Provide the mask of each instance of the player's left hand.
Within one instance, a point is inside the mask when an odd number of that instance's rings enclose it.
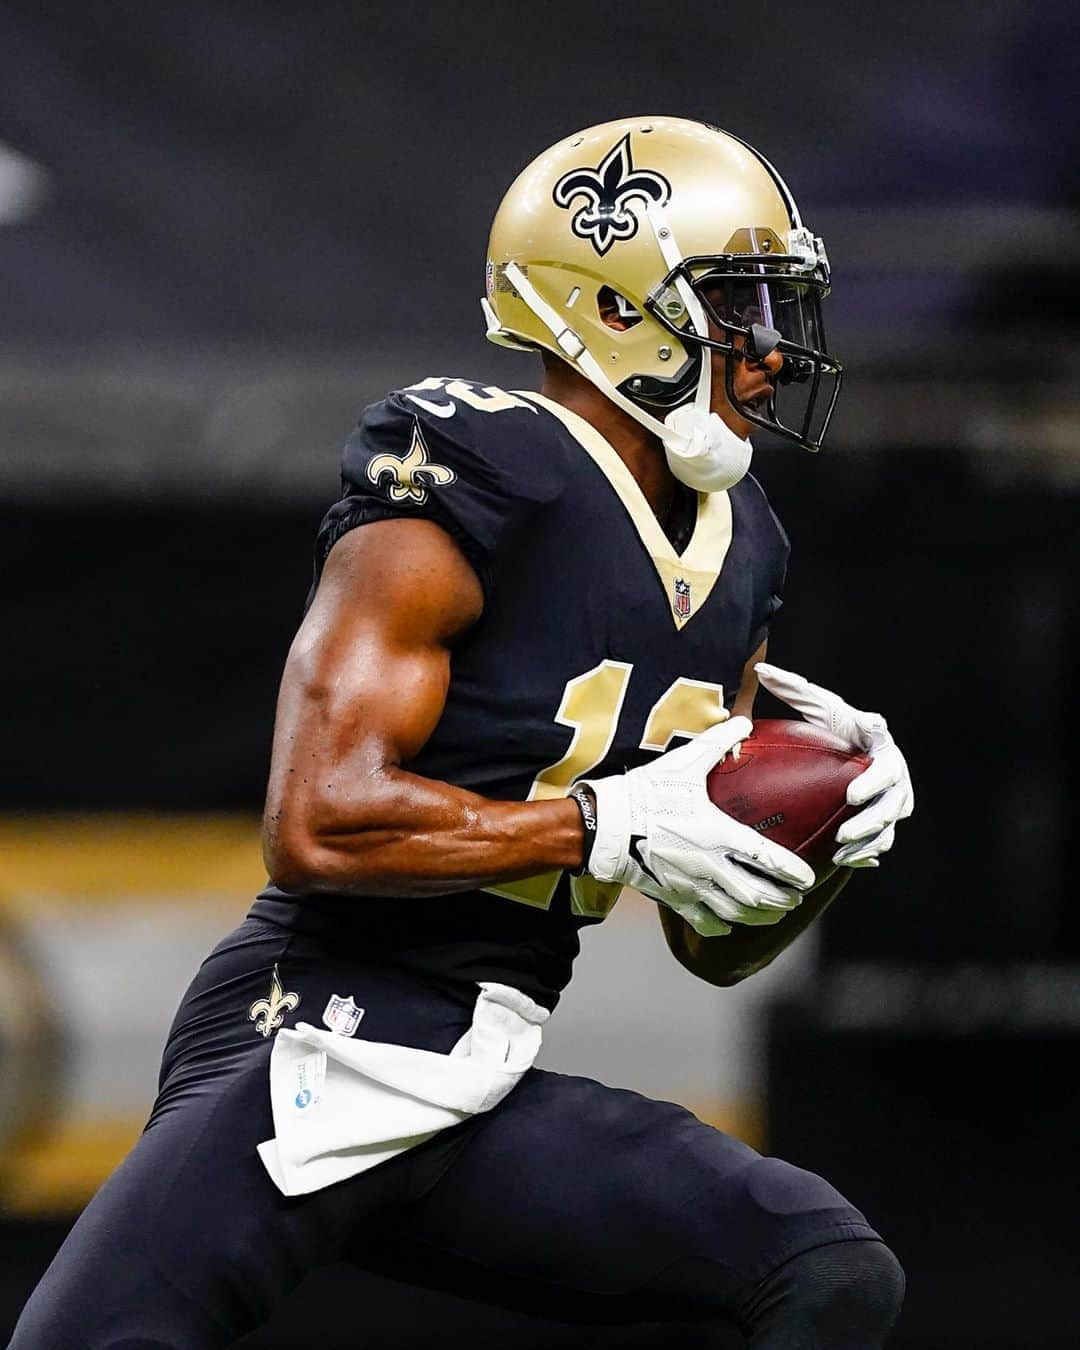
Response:
[[[832,860],[838,866],[877,867],[879,856],[893,847],[896,823],[913,813],[914,793],[906,761],[881,714],[857,710],[837,695],[797,674],[760,662],[754,668],[762,685],[778,698],[802,714],[806,721],[841,738],[853,749],[868,754],[872,762],[864,772],[852,780],[847,789],[847,803],[865,808],[842,825],[835,838],[839,847]]]

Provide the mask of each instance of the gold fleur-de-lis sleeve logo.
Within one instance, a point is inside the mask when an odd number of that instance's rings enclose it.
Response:
[[[294,992],[285,992],[281,981],[277,964],[274,964],[269,996],[255,1001],[249,1008],[249,1020],[255,1023],[255,1030],[264,1037],[268,1037],[282,1025],[285,1013],[296,1009],[300,1002],[300,995]]]
[[[447,466],[432,462],[418,422],[414,422],[413,435],[409,450],[402,458],[389,453],[383,453],[373,457],[367,467],[367,476],[374,485],[381,486],[385,481],[388,488],[390,500],[396,502],[411,501],[420,505],[427,499],[428,491],[425,484],[444,486],[456,481],[456,473]]]

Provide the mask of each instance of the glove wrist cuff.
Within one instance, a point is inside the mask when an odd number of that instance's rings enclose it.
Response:
[[[570,872],[572,876],[579,876],[589,874],[589,866],[597,829],[597,818],[595,797],[591,788],[583,783],[576,783],[568,793],[568,799],[575,801],[581,815],[584,836],[582,860],[580,866]]]
[[[589,874],[598,881],[622,881],[627,866],[631,816],[628,788],[625,776],[614,776],[595,780],[585,780],[577,786],[587,787],[593,794],[596,804],[596,830],[586,867]]]

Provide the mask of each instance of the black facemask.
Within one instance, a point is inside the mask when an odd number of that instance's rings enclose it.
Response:
[[[725,385],[730,404],[749,422],[816,452],[820,448],[838,397],[842,374],[841,364],[827,352],[820,302],[829,286],[821,276],[792,274],[791,265],[799,259],[761,255],[729,255],[715,258],[691,258],[684,261],[646,301],[646,310],[691,350],[717,350],[727,354]],[[734,390],[735,361],[763,362],[773,351],[783,356],[783,364],[773,379],[773,393],[751,405],[737,400]],[[680,278],[692,288],[708,317],[724,337],[702,337],[690,330],[690,319],[673,283]]]

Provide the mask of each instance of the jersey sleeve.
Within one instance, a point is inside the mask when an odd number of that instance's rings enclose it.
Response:
[[[514,394],[460,380],[426,380],[367,408],[343,451],[341,496],[322,520],[316,543],[316,578],[334,544],[351,529],[373,521],[395,518],[433,519],[451,535],[477,574],[487,596],[501,560],[534,511],[559,491],[559,472],[537,441],[541,426],[535,407]]]

